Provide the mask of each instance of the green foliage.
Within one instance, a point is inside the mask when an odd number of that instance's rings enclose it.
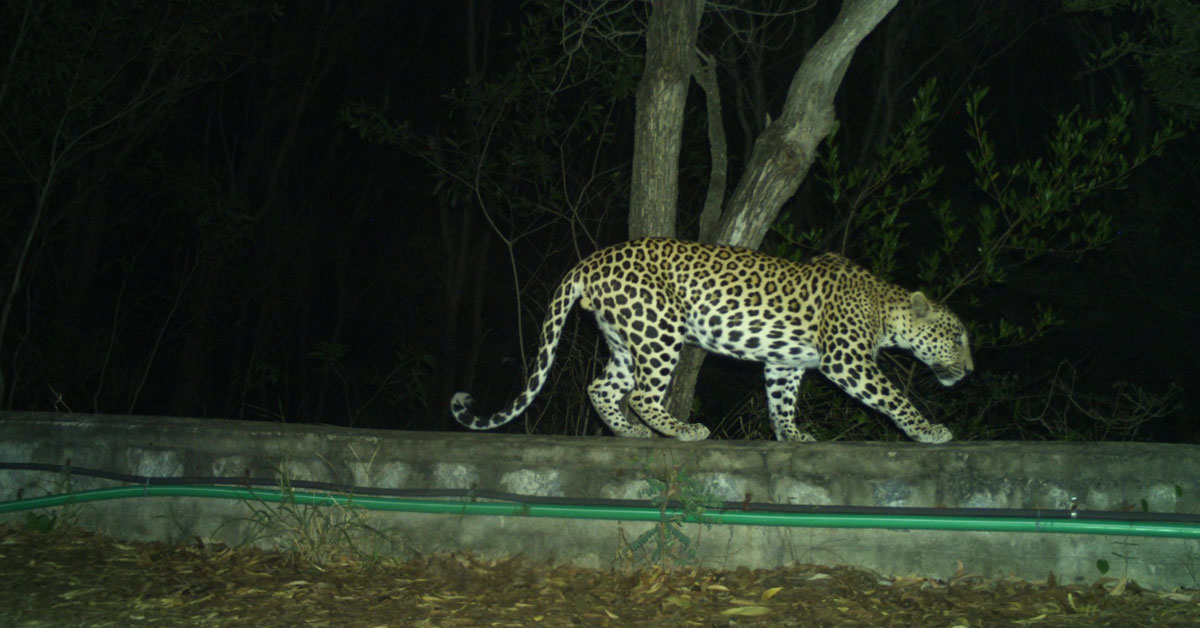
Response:
[[[1107,391],[1085,392],[1078,385],[1080,377],[1068,361],[1063,360],[1050,376],[1015,371],[991,373],[981,380],[970,400],[952,406],[962,418],[960,432],[978,438],[1049,439],[1063,441],[1127,440],[1136,436],[1150,423],[1177,410],[1178,389],[1172,388],[1160,393],[1151,393],[1127,382],[1116,382]]]
[[[874,162],[843,171],[835,134],[830,135],[816,178],[827,186],[827,197],[841,218],[837,233],[822,228],[796,233],[785,214],[775,228],[794,258],[806,258],[812,253],[795,249],[817,249],[836,234],[839,250],[861,252],[871,270],[886,278],[893,275],[901,258],[906,229],[915,218],[936,225],[939,233],[932,246],[916,252],[917,276],[933,293],[946,296],[965,288],[1005,281],[1012,268],[1049,254],[1073,258],[1108,243],[1114,234],[1111,216],[1102,209],[1085,205],[1085,201],[1103,191],[1124,187],[1133,171],[1161,153],[1169,142],[1181,136],[1168,122],[1145,147],[1132,148],[1129,127],[1132,104],[1118,94],[1114,108],[1103,118],[1087,118],[1076,109],[1057,117],[1055,132],[1046,140],[1048,156],[1001,163],[987,127],[991,117],[982,108],[988,89],[977,89],[964,104],[968,119],[967,133],[974,145],[967,153],[978,198],[972,211],[952,205],[951,199],[932,198],[946,166],[932,164],[928,143],[936,102],[935,82],[931,81],[921,88],[913,101],[911,115],[878,151]],[[1051,308],[1040,310],[1033,328],[1050,326],[1056,320]],[[1014,327],[996,332],[1012,336]]]
[[[1200,4],[1192,0],[1064,0],[1064,9],[1075,12],[1098,11],[1107,16],[1116,13],[1132,14],[1138,19],[1125,19],[1122,24],[1137,24],[1137,30],[1118,31],[1115,39],[1092,54],[1091,62],[1094,70],[1119,64],[1123,59],[1131,59],[1140,69],[1145,79],[1145,88],[1165,112],[1190,125],[1200,122]]]
[[[1111,217],[1105,210],[1085,205],[1086,200],[1107,189],[1120,189],[1127,183],[1131,172],[1153,157],[1161,155],[1166,144],[1180,136],[1169,122],[1155,134],[1148,145],[1136,149],[1130,145],[1129,118],[1134,108],[1128,100],[1117,94],[1115,107],[1103,118],[1085,118],[1077,108],[1057,117],[1055,131],[1047,140],[1048,158],[1025,159],[1006,166],[999,164],[995,147],[986,129],[989,117],[980,110],[987,89],[976,90],[965,106],[970,121],[967,133],[976,144],[967,154],[975,175],[974,182],[983,198],[973,219],[959,220],[948,219],[948,223],[973,228],[977,256],[966,269],[950,275],[956,283],[947,285],[951,292],[975,282],[985,285],[1006,280],[1009,268],[1047,254],[1065,255],[1074,261],[1083,253],[1108,244],[1114,233]],[[942,257],[934,256],[926,260],[922,275],[932,278],[937,275]]]
[[[315,350],[309,352],[309,356],[316,359],[320,364],[318,371],[324,373],[330,373],[337,369],[348,353],[349,347],[344,343],[324,341],[319,341]]]
[[[24,523],[26,529],[39,533],[45,534],[54,530],[58,522],[58,517],[53,514],[45,513],[25,512]]]
[[[29,511],[25,512],[23,522],[26,529],[39,533],[45,534],[69,531],[77,526],[80,515],[80,505],[69,502],[47,512],[39,512]],[[61,473],[56,475],[53,486],[46,492],[51,495],[62,495],[74,492],[70,463],[68,460],[65,470]]]
[[[1118,94],[1111,109],[1102,117],[1085,117],[1077,108],[1056,117],[1054,130],[1046,139],[1044,156],[1016,159],[1003,157],[988,131],[990,116],[984,108],[987,88],[975,90],[966,101],[967,135],[972,144],[966,155],[974,188],[968,198],[939,184],[948,164],[933,164],[928,146],[936,102],[935,84],[931,81],[919,90],[908,118],[877,152],[873,161],[847,169],[841,162],[836,137],[829,138],[817,177],[838,217],[835,226],[796,231],[785,214],[775,228],[783,243],[779,252],[794,259],[806,258],[830,245],[858,259],[882,277],[916,276],[927,294],[979,307],[997,285],[1009,282],[1015,269],[1051,256],[1077,261],[1083,254],[1109,244],[1116,233],[1112,216],[1103,206],[1087,202],[1104,191],[1123,188],[1132,172],[1163,152],[1166,145],[1181,135],[1168,122],[1143,146],[1133,146],[1129,129],[1133,106]],[[975,350],[1030,344],[1065,323],[1052,304],[1028,303],[1024,321],[1014,321],[982,309],[980,316],[965,316]],[[1126,435],[1170,405],[1169,396],[1147,398],[1136,387],[1117,390],[1113,410],[1128,414],[1097,422],[1095,430],[1066,425],[1037,413],[1014,418],[1009,428],[1032,421],[1058,437],[1121,428]],[[1104,414],[1093,411],[1099,403],[1079,396],[1056,377],[1048,382],[1053,394],[1063,394],[1064,411],[1090,420]],[[949,414],[962,416],[971,433],[958,435],[967,438],[991,435],[981,411],[997,398],[985,393],[975,399],[975,413],[965,407],[949,408]],[[910,358],[888,356],[907,380],[918,367]],[[921,224],[920,248],[907,249],[913,224]],[[1040,397],[1043,409],[1049,405],[1044,393],[1030,397],[1030,412]],[[937,393],[921,404],[938,406]],[[1006,400],[1016,410],[1021,396]],[[991,384],[1008,385],[1002,377]],[[999,396],[1016,394],[997,390]]]
[[[430,381],[435,363],[434,357],[427,353],[418,352],[414,349],[410,352],[397,352],[395,367],[388,374],[372,376],[371,380],[380,391],[387,391],[387,402],[389,406],[400,408],[406,412],[412,412],[415,408],[427,413],[432,407],[430,392],[432,388]]]
[[[897,269],[897,254],[903,247],[905,231],[910,223],[902,218],[901,211],[914,203],[927,201],[931,190],[937,185],[943,168],[928,166],[930,156],[929,136],[936,117],[936,81],[930,81],[921,88],[912,102],[913,113],[877,152],[875,162],[856,166],[844,173],[839,157],[836,129],[827,139],[816,179],[828,186],[828,198],[844,218],[840,236],[839,250],[846,250],[852,236],[874,243],[865,252],[868,256],[864,262],[874,272],[884,278],[892,277]],[[807,236],[811,244],[816,242],[811,239],[820,232],[810,232]]]
[[[676,565],[692,562],[696,559],[696,542],[683,531],[683,522],[698,520],[705,510],[722,506],[722,500],[711,493],[706,485],[694,477],[691,472],[678,466],[674,466],[662,473],[656,474],[645,464],[646,486],[642,493],[660,511],[660,518],[655,526],[641,534],[628,544],[627,551],[629,555],[642,561],[666,569]]]

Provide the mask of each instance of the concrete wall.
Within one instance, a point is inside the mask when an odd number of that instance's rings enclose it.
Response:
[[[1064,509],[1074,496],[1082,510],[1141,510],[1143,501],[1156,513],[1200,513],[1200,446],[1108,443],[953,443],[937,446],[908,443],[791,443],[714,441],[687,443],[665,440],[357,430],[307,425],[150,417],[0,413],[0,461],[58,463],[149,476],[277,476],[367,486],[407,488],[469,488],[563,497],[645,498],[646,477],[677,467],[690,472],[724,500],[799,504]],[[767,567],[794,562],[858,565],[894,575],[952,576],[961,563],[966,572],[991,577],[1045,578],[1052,571],[1060,581],[1091,582],[1100,577],[1097,560],[1110,564],[1109,578],[1127,575],[1143,586],[1164,589],[1200,586],[1200,542],[1191,540],[1060,534],[688,526],[687,533],[699,542],[698,560],[715,567]],[[523,555],[600,567],[618,564],[630,541],[654,524],[598,521],[371,512],[366,521],[391,533],[395,551],[421,553],[468,550],[485,555]],[[86,504],[68,513],[82,523],[121,538],[176,541],[198,537],[232,543],[264,535],[249,513],[257,505],[228,500],[159,497]],[[63,491],[66,478],[55,474],[0,470],[0,501]],[[116,485],[107,481],[70,476],[71,491]]]

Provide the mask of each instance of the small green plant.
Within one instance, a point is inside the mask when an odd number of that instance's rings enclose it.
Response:
[[[66,503],[46,512],[26,512],[24,518],[24,525],[29,530],[40,533],[60,532],[75,527],[78,522],[80,514],[78,504]],[[53,495],[60,495],[74,492],[69,459],[64,466],[61,473],[57,475],[53,485],[48,494]]]
[[[377,566],[385,556],[392,555],[401,543],[387,531],[378,529],[368,522],[364,510],[353,503],[353,495],[347,500],[318,505],[298,502],[289,477],[280,472],[280,491],[285,495],[281,503],[269,503],[256,497],[242,501],[250,510],[250,516],[233,520],[247,523],[249,528],[242,542],[247,545],[265,544],[282,550],[297,564],[321,569],[325,565],[336,562],[355,561],[368,568]]]
[[[1097,570],[1102,576],[1107,574],[1111,570],[1111,565],[1108,560],[1101,558],[1096,560],[1095,565]],[[1113,551],[1112,555],[1124,561],[1125,572],[1127,573],[1130,561],[1137,559],[1137,556],[1131,553],[1122,553]],[[1146,513],[1151,512],[1150,501],[1144,497],[1137,501],[1137,506],[1142,512]],[[1183,497],[1184,490],[1181,485],[1175,484],[1172,488],[1177,501]],[[1131,542],[1117,542],[1116,544],[1125,546],[1129,548],[1135,548],[1139,544]],[[1192,560],[1189,549],[1189,553],[1184,559],[1184,564],[1189,566],[1189,572],[1193,570],[1190,567]],[[1177,505],[1176,512],[1179,510]]]
[[[654,565],[666,571],[676,565],[692,562],[696,559],[697,540],[690,537],[683,531],[683,522],[698,521],[705,510],[719,507],[724,503],[687,470],[677,465],[657,475],[646,465],[645,469],[647,485],[642,492],[659,511],[660,517],[655,526],[641,534],[628,544],[627,555],[631,560]]]
[[[1131,549],[1125,550],[1125,553],[1114,551],[1110,553],[1117,558],[1123,560],[1123,572],[1122,577],[1128,577],[1129,566],[1131,561],[1135,561],[1139,558],[1133,552],[1133,548],[1138,547],[1139,543],[1127,542],[1117,542],[1114,544],[1124,546]],[[1112,566],[1107,559],[1101,558],[1096,560],[1095,565],[1098,571],[1102,576],[1108,574]]]
[[[35,532],[45,534],[54,530],[58,521],[58,517],[54,514],[26,512],[24,522],[26,529]]]

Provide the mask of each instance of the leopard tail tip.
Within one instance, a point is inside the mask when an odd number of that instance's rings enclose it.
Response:
[[[453,415],[457,421],[467,427],[473,427],[476,417],[472,409],[474,404],[474,399],[472,395],[466,392],[458,392],[451,398],[450,408]]]

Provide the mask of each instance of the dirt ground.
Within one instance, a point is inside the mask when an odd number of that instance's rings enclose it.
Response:
[[[1148,592],[1131,582],[1109,580],[1087,587],[1056,585],[1052,578],[1036,584],[1018,580],[988,581],[964,573],[946,582],[914,577],[893,579],[852,568],[803,565],[767,570],[716,571],[702,568],[597,570],[512,559],[495,561],[450,554],[373,565],[346,559],[322,566],[306,565],[289,554],[210,546],[120,542],[76,529],[35,532],[19,526],[0,527],[0,626],[145,626],[362,627],[695,626],[902,626],[906,627],[1025,626],[1200,626],[1200,591]]]

